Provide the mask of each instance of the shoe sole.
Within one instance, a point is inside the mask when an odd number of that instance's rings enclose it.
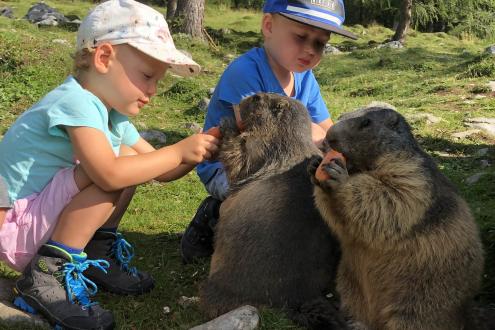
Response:
[[[127,291],[108,286],[104,283],[90,278],[97,286],[98,288],[110,293],[121,295],[126,295],[137,296],[143,294],[148,293],[155,287],[154,282],[149,288],[137,291]]]
[[[70,327],[65,324],[52,314],[38,302],[36,298],[25,295],[23,295],[17,288],[13,290],[19,295],[15,297],[14,301],[14,305],[20,309],[28,313],[36,315],[38,312],[44,316],[54,327],[54,330],[89,330],[86,328],[82,328]],[[105,327],[93,328],[90,330],[111,330],[115,328],[115,322]]]

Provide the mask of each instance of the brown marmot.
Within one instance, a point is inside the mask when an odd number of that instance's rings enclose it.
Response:
[[[338,267],[337,288],[344,311],[354,319],[365,324],[369,330],[459,330],[467,328],[466,320],[470,302],[480,286],[483,264],[483,252],[477,226],[466,203],[459,195],[456,189],[438,169],[435,163],[420,147],[413,137],[410,127],[399,113],[391,109],[377,107],[363,109],[346,114],[327,132],[325,143],[345,156],[346,164],[338,160],[324,166],[331,179],[317,183],[314,173],[321,159],[316,156],[309,168],[313,176],[312,180],[316,185],[314,193],[316,204],[326,222],[335,233],[342,247],[342,257]]]
[[[334,281],[339,254],[338,244],[316,208],[312,197],[313,189],[307,169],[311,156],[322,154],[312,142],[310,120],[307,110],[300,102],[275,94],[258,94],[241,101],[240,109],[244,130],[239,132],[233,120],[223,121],[220,127],[223,137],[219,158],[224,164],[231,189],[229,196],[221,205],[219,221],[215,231],[215,245],[209,276],[202,288],[200,295],[202,307],[211,318],[245,304],[287,308],[294,319],[305,326],[336,324],[342,320],[334,320],[335,314],[331,305],[324,297],[332,288]]]

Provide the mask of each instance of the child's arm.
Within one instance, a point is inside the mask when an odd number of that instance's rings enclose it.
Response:
[[[218,139],[210,135],[204,134],[195,134],[173,145],[156,150],[151,150],[141,142],[136,145],[138,155],[117,157],[114,153],[104,133],[96,129],[87,127],[66,127],[73,146],[75,155],[93,182],[105,191],[112,191],[142,183],[174,171],[168,179],[187,173],[186,171],[205,159],[209,159],[217,150]],[[182,171],[177,170],[179,166]]]

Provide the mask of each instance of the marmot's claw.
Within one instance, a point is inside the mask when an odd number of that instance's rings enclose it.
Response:
[[[236,136],[240,134],[240,132],[236,124],[235,118],[225,117],[221,119],[219,127],[222,136]]]
[[[310,159],[309,164],[308,162],[307,170],[310,175],[314,177],[315,173],[323,158],[321,156],[317,155],[313,155]]]
[[[342,161],[338,160],[333,160],[329,163],[324,165],[323,168],[329,175],[330,179],[325,181],[325,186],[331,189],[334,189],[348,180],[349,176],[347,169]]]

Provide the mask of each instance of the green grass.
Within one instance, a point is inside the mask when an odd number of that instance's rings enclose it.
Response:
[[[315,72],[330,111],[334,117],[375,100],[393,103],[405,116],[425,112],[443,118],[440,123],[431,125],[421,122],[413,123],[414,132],[424,148],[437,160],[441,169],[457,186],[470,205],[481,230],[486,250],[486,275],[479,299],[484,303],[495,303],[495,167],[481,168],[482,158],[495,163],[494,139],[480,134],[461,140],[452,139],[451,134],[465,129],[463,119],[473,117],[495,117],[495,99],[484,86],[490,80],[495,80],[494,58],[482,57],[482,50],[495,41],[461,40],[442,33],[424,34],[412,31],[407,40],[406,48],[398,50],[374,49],[370,46],[391,37],[392,31],[379,26],[355,26],[350,29],[362,38],[354,43],[332,35],[332,43],[345,49],[357,48],[353,52],[325,57]],[[120,329],[187,329],[206,320],[196,306],[182,307],[178,304],[179,297],[197,295],[198,286],[208,273],[208,264],[182,266],[178,250],[179,233],[183,231],[206,193],[193,171],[181,180],[165,184],[150,183],[140,186],[120,228],[137,248],[136,266],[152,273],[158,286],[149,294],[139,297],[123,297],[102,293],[96,298],[105,306],[114,311]],[[190,134],[185,125],[193,122],[202,123],[205,115],[196,106],[199,101],[216,82],[231,59],[252,47],[260,44],[259,31],[260,14],[252,11],[232,11],[225,7],[208,6],[205,20],[207,28],[217,48],[182,35],[173,36],[177,47],[188,50],[204,69],[202,74],[192,79],[184,79],[168,75],[160,85],[161,91],[141,114],[132,120],[139,129],[157,129],[167,133],[167,143],[172,143]],[[20,113],[65,79],[70,72],[75,33],[58,28],[39,29],[23,20],[10,20],[0,16],[0,138]],[[297,329],[280,311],[267,309],[262,312],[262,329]],[[59,9],[62,13],[83,16],[91,6],[90,2],[62,0],[45,2]],[[23,17],[32,1],[0,1],[0,7],[7,5],[13,7],[17,17]],[[480,182],[471,186],[465,184],[464,179],[482,170],[487,173]],[[0,276],[14,278],[16,274],[0,265]],[[481,148],[490,148],[488,155],[478,158],[475,153]],[[70,45],[54,43],[53,39],[66,39]],[[171,314],[163,313],[163,306],[171,307]],[[474,99],[475,94],[485,94],[485,99]]]

